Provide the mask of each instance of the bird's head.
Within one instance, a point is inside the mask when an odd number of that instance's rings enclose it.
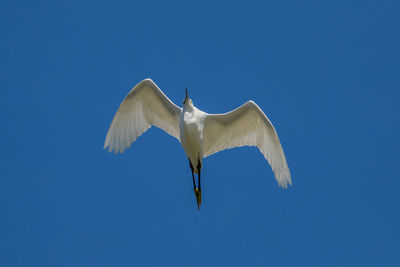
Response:
[[[193,102],[188,96],[187,87],[185,90],[185,98],[183,102],[183,105],[187,107],[187,106],[191,106],[191,107],[193,106]]]

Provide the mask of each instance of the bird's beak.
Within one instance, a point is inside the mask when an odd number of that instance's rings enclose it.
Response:
[[[187,88],[185,88],[185,103],[188,99],[188,95]]]

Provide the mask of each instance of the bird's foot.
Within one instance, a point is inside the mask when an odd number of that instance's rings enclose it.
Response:
[[[197,203],[198,209],[199,210],[201,203],[201,189],[196,188],[195,190],[195,194]]]

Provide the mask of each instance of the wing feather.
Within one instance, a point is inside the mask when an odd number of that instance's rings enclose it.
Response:
[[[133,142],[153,125],[160,128],[180,141],[179,118],[181,112],[181,108],[175,105],[158,87],[151,79],[145,79],[133,88],[120,105],[112,121],[104,143],[104,148],[108,148],[109,152],[113,151],[123,153],[125,149],[129,148]]]
[[[268,161],[275,175],[276,179],[281,187],[286,188],[288,184],[292,186],[291,176],[283,150],[277,134],[272,124],[262,110],[253,101],[249,101],[238,108],[230,112],[223,114],[207,114],[204,120],[203,141],[203,156],[205,157],[226,149],[243,146],[257,146],[260,151]]]

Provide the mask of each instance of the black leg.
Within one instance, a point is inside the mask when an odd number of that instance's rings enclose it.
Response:
[[[193,167],[190,161],[189,159],[189,162],[192,175],[193,182],[194,190],[196,190],[195,178],[194,177]]]
[[[200,182],[201,178],[201,163],[199,159],[197,166],[198,176],[198,186],[200,192],[201,190],[201,186]]]
[[[198,178],[198,185],[197,200],[198,210],[201,204],[201,181],[200,183],[201,179],[201,164],[199,159],[197,166]]]
[[[198,188],[200,192],[201,190],[201,182],[200,184],[201,177],[201,173],[199,168],[198,171]]]

